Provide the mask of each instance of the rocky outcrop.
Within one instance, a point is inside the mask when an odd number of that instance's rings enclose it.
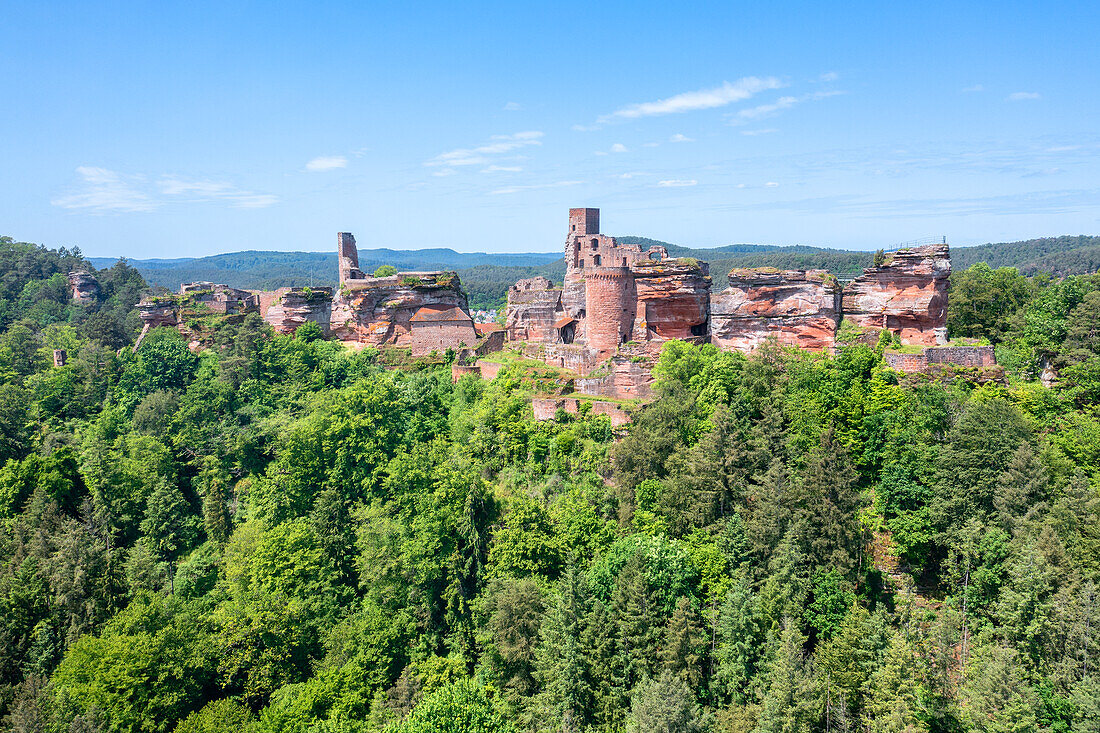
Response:
[[[342,341],[377,345],[409,346],[415,355],[448,348],[473,347],[478,337],[458,276],[453,272],[403,272],[394,276],[377,278],[370,277],[343,282],[333,305],[331,319],[331,333]]]
[[[560,331],[559,322],[566,318],[562,303],[562,289],[554,288],[552,282],[547,278],[541,276],[520,280],[508,290],[505,317],[505,329],[509,341],[534,341],[542,343],[554,343],[559,339]],[[561,328],[569,324],[563,322]]]
[[[93,304],[98,300],[100,293],[100,286],[94,274],[88,271],[73,271],[68,273],[68,280],[71,290],[71,296],[74,301],[81,304]]]
[[[311,288],[307,287],[280,288],[274,292],[270,305],[263,314],[263,319],[279,333],[286,334],[295,333],[299,326],[307,322],[315,322],[327,336],[330,331],[330,317],[332,309],[333,293],[332,288],[326,287]]]
[[[162,326],[171,327],[177,327],[179,323],[179,297],[172,295],[165,296],[147,296],[137,303],[136,307],[143,325],[142,330],[133,347],[133,351],[137,351],[146,336],[151,329]]]
[[[951,270],[948,246],[944,244],[919,247],[888,254],[885,265],[865,269],[864,274],[844,288],[842,305],[844,316],[863,328],[887,329],[899,336],[902,343],[931,346],[945,342],[949,278]]]
[[[671,339],[692,340],[706,337],[710,307],[710,278],[707,264],[685,259],[666,259],[657,261],[641,260],[632,265],[630,269],[634,279],[636,303],[634,313],[632,340],[640,342],[661,341]]]
[[[729,273],[729,288],[710,296],[710,331],[712,342],[722,348],[750,351],[758,347],[769,337],[774,337],[782,345],[816,350],[833,348],[840,317],[840,293],[835,277],[823,270],[786,271],[762,268],[758,269],[735,269]]]

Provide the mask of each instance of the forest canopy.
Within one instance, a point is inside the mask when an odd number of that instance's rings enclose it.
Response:
[[[657,396],[623,429],[588,411],[536,422],[529,402],[538,382],[516,361],[489,382],[467,375],[455,383],[441,358],[389,368],[376,350],[351,351],[316,334],[277,335],[256,316],[219,320],[203,349],[194,351],[174,329],[154,329],[135,353],[135,303],[146,282],[124,261],[97,272],[101,294],[89,305],[70,300],[65,274],[89,263],[78,253],[1,240],[0,253],[0,717],[16,731],[284,732],[629,731],[1092,731],[1100,729],[1100,281],[1095,276],[1049,277],[978,264],[952,275],[950,333],[991,342],[1007,372],[1003,380],[962,372],[940,379],[907,377],[885,367],[882,344],[842,346],[834,356],[767,346],[748,356],[675,341],[666,344],[655,370]],[[51,350],[66,349],[68,362],[55,367]]]

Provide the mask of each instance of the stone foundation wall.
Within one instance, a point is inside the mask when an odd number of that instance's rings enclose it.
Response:
[[[554,419],[559,408],[567,413],[573,415],[579,414],[581,401],[573,398],[536,398],[531,401],[535,419],[542,421]],[[610,416],[612,426],[617,427],[631,422],[631,417],[621,406],[615,403],[598,401],[590,401],[590,414],[598,415],[602,414]]]

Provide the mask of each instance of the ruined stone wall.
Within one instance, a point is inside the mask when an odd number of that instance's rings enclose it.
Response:
[[[354,236],[350,233],[340,231],[338,235],[338,244],[337,248],[339,276],[339,282],[344,283],[350,280],[366,278],[366,275],[360,270],[356,244]]]
[[[471,321],[467,323],[457,321],[453,322],[411,323],[409,331],[400,335],[395,341],[396,346],[411,347],[413,356],[420,356],[435,352],[443,353],[447,348],[456,349],[473,346],[476,340],[476,334]]]
[[[997,365],[994,346],[989,345],[983,346],[943,346],[926,348],[925,353],[930,364],[936,363],[941,364],[948,363],[962,366],[977,367],[988,367]]]
[[[881,267],[866,268],[863,274],[844,288],[842,307],[844,316],[852,319],[859,327],[886,329],[899,336],[903,343],[930,346],[945,343],[949,279],[951,268],[948,245],[933,245],[890,253],[888,263]]]
[[[632,329],[634,318],[633,308],[635,299],[633,278],[627,268],[593,268],[586,271],[586,319],[585,336],[588,346],[605,356],[616,352],[619,344],[629,339]]]
[[[773,337],[782,345],[816,350],[833,348],[835,335],[840,319],[840,294],[834,278],[823,270],[797,271],[781,271],[762,268],[758,269],[735,269],[729,273],[729,287],[711,296],[710,309],[710,331],[712,342],[723,348],[750,351],[757,348],[767,339]]]
[[[556,343],[559,339],[559,334],[555,324],[566,316],[561,302],[562,291],[553,287],[552,282],[543,276],[518,281],[508,292],[505,316],[505,328],[509,341],[529,341],[541,343]]]
[[[452,272],[401,272],[394,276],[379,278],[370,277],[343,283],[333,303],[331,328],[334,336],[342,341],[378,345],[397,343],[411,333],[413,316],[422,308],[459,309],[468,320],[470,332],[474,329],[466,298],[457,275]],[[464,333],[462,338],[448,345],[457,349],[463,340],[470,347],[477,338]]]
[[[559,409],[563,410],[567,413],[573,415],[579,414],[582,401],[572,398],[536,398],[531,401],[535,419],[541,421],[554,420]],[[589,401],[590,409],[590,414],[599,415],[603,414],[610,416],[612,427],[617,427],[631,422],[630,415],[619,405],[615,403],[599,401]]]

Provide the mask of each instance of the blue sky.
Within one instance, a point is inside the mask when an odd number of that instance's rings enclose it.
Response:
[[[562,246],[569,206],[598,206],[607,234],[637,234],[698,247],[748,242],[868,249],[942,233],[955,245],[1100,231],[1100,3],[586,3],[0,2],[0,233],[53,246],[77,246],[92,256],[177,257],[247,249],[331,250],[337,231],[354,231],[361,247],[450,247],[462,251],[552,251]]]

